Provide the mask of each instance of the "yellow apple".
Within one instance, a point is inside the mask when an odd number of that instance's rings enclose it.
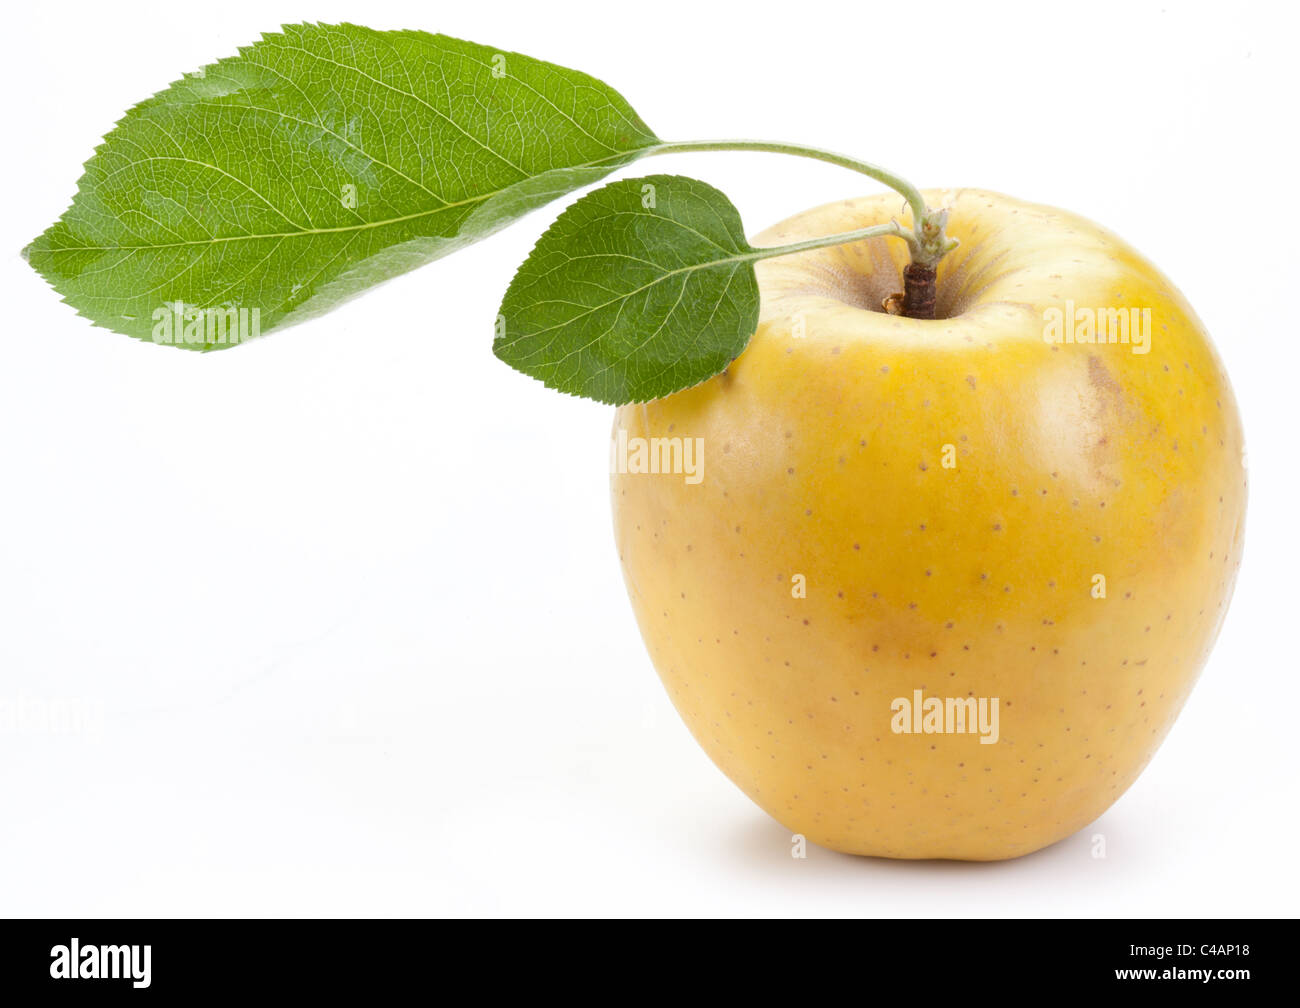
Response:
[[[886,237],[761,262],[761,324],[747,349],[723,373],[691,390],[617,410],[612,498],[618,548],[632,602],[653,662],[687,727],[719,768],[761,807],[795,833],[836,851],[901,858],[1001,859],[1020,856],[1064,838],[1094,820],[1132,784],[1164,738],[1191,690],[1225,616],[1241,555],[1246,494],[1242,428],[1227,377],[1200,321],[1170,281],[1115,235],[1077,216],[982,190],[927,191],[927,205],[950,210],[948,233],[962,244],[939,264],[936,320],[911,320],[880,309],[899,290],[908,247]],[[832,204],[797,216],[758,236],[756,246],[777,245],[887,223],[900,206],[893,194]]]

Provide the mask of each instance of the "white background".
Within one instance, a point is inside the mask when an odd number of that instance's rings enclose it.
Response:
[[[0,270],[5,305],[0,379],[0,701],[13,711],[64,708],[79,719],[69,732],[15,717],[0,733],[0,915],[816,914],[821,915],[1272,915],[1296,912],[1296,291],[1295,4],[1267,4],[824,4],[408,3],[234,2],[21,4],[12,11],[1,70],[7,112]],[[17,252],[65,209],[92,146],[131,103],[283,22],[307,19],[442,31],[584,69],[615,85],[664,138],[743,136],[809,142],[884,163],[924,185],[978,185],[1078,211],[1121,233],[1178,282],[1208,326],[1235,382],[1252,455],[1247,554],[1234,605],[1212,659],[1168,741],[1136,785],[1091,828],[1037,855],[1002,864],[892,863],[811,850],[805,862],[790,858],[789,837],[714,769],[672,711],[637,635],[612,543],[607,492],[609,409],[549,393],[491,356],[491,322],[508,279],[558,207],[542,211],[488,242],[399,279],[327,316],[246,347],[200,357],[94,329],[59,302]],[[753,233],[793,212],[874,187],[842,170],[770,155],[728,154],[657,159],[651,168],[702,176],[730,194]],[[1090,857],[1091,833],[1107,836],[1108,858]]]

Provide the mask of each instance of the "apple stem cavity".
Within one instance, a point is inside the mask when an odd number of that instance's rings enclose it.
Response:
[[[897,191],[909,205],[915,230],[910,230],[891,220],[890,224],[759,251],[757,258],[768,258],[881,236],[900,237],[908,243],[911,262],[903,271],[904,291],[901,301],[901,315],[918,319],[935,319],[937,265],[944,256],[958,246],[957,240],[947,236],[948,210],[930,210],[919,189],[902,177],[882,167],[824,149],[786,143],[749,140],[705,140],[680,142],[665,142],[645,152],[650,155],[695,152],[744,151],[785,154],[818,160],[859,172]]]

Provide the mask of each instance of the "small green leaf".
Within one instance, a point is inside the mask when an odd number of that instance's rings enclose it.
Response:
[[[484,237],[554,198],[598,180],[659,142],[619,94],[587,75],[513,53],[420,31],[383,32],[345,24],[290,26],[178,82],[127,112],[87,164],[71,209],[24,251],[32,264],[76,310],[98,324],[141,339],[156,339],[171,314],[255,310],[263,332],[312,317],[376,284]],[[169,341],[206,350],[227,344],[201,339]]]
[[[742,351],[757,328],[760,294],[752,265],[761,256],[745,242],[740,215],[724,194],[703,182],[679,176],[658,175],[609,183],[570,206],[543,236],[511,282],[501,308],[493,352],[506,363],[558,390],[612,404],[647,401],[693,386],[719,373]]]

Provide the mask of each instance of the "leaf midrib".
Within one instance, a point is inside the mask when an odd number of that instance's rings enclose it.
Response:
[[[508,346],[522,338],[540,336],[559,328],[570,325],[592,314],[619,302],[627,300],[674,276],[731,264],[761,260],[764,256],[764,250],[752,250],[724,258],[684,266],[662,273],[654,279],[630,291],[588,309],[571,318],[547,327],[524,333],[512,340],[505,340],[503,345]],[[533,306],[556,302],[552,299],[533,301]],[[603,256],[598,254],[576,258],[600,258]]]
[[[644,155],[651,147],[631,149],[581,164],[553,168],[480,195],[453,202],[428,210],[378,221],[327,228],[313,228],[282,232],[225,236],[178,242],[138,245],[90,245],[49,247],[42,250],[47,253],[99,252],[122,251],[135,252],[243,241],[257,241],[329,234],[345,234],[385,227],[427,217],[488,200],[551,173],[563,171],[578,171],[601,166],[605,162],[628,156]],[[217,171],[221,170],[218,166],[196,162]]]

